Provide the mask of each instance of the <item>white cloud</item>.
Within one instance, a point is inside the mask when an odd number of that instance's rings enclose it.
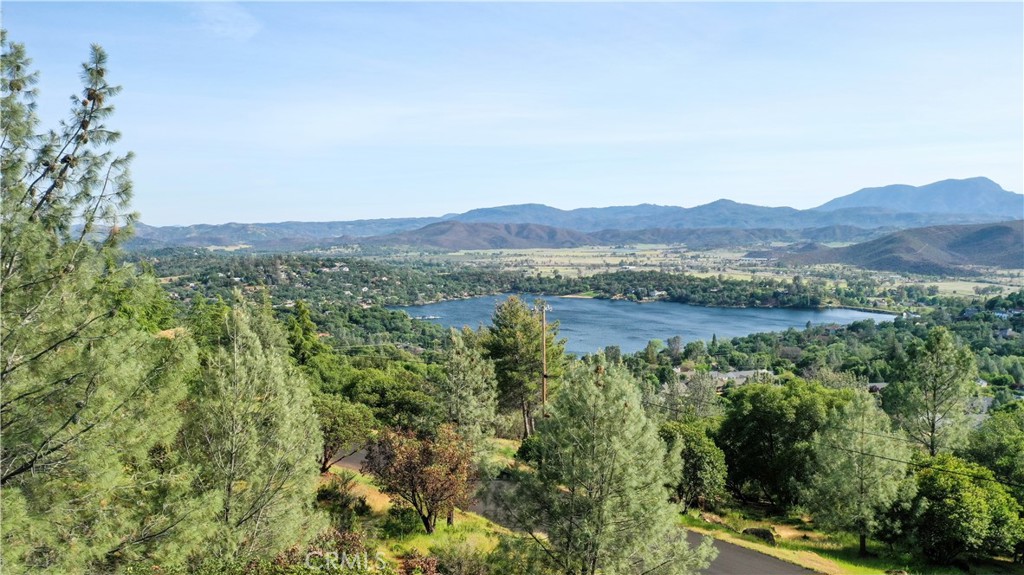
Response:
[[[248,11],[239,4],[231,2],[213,2],[196,4],[196,15],[201,29],[212,36],[241,42],[248,40],[256,35],[262,28],[261,23]]]

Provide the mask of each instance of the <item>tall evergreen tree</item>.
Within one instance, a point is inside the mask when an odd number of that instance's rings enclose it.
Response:
[[[308,536],[313,526],[310,511],[319,470],[316,461],[322,449],[322,439],[307,382],[290,360],[284,331],[267,310],[242,300],[237,292],[234,307],[221,303],[203,306],[193,317],[193,326],[218,330],[203,339],[216,343],[201,350],[201,374],[192,385],[182,441],[190,460],[200,469],[199,489],[217,494],[216,516],[217,532],[210,542],[209,553],[229,557],[270,556]]]
[[[288,321],[288,340],[291,347],[292,356],[299,364],[304,366],[308,364],[317,356],[322,354],[331,353],[331,348],[320,340],[316,324],[312,321],[309,306],[305,301],[300,300],[295,303],[294,316]]]
[[[961,447],[966,441],[968,429],[967,413],[969,400],[975,395],[977,371],[973,352],[955,341],[953,334],[943,326],[931,329],[924,344],[911,348],[898,376],[899,380],[885,388],[883,394],[883,406],[901,428],[905,430],[909,437],[922,445],[931,456]]]
[[[532,537],[548,565],[561,573],[582,575],[609,574],[670,574],[693,573],[707,566],[716,553],[708,541],[695,550],[687,548],[684,531],[677,525],[675,509],[668,501],[665,447],[641,405],[636,380],[622,368],[577,364],[571,371],[551,407],[551,417],[539,420],[536,434],[529,441],[529,470],[521,472],[514,488],[503,501],[512,521]]]
[[[829,530],[849,530],[859,535],[859,554],[867,556],[867,538],[873,534],[879,526],[879,519],[906,490],[901,488],[908,479],[906,466],[912,451],[893,430],[889,418],[878,408],[875,398],[865,391],[858,391],[847,404],[830,412],[828,419],[812,441],[815,460],[812,472],[802,498],[805,505],[811,510],[816,523]]]
[[[135,218],[128,210],[131,196],[130,155],[115,156],[110,148],[121,136],[104,124],[113,112],[111,101],[121,88],[107,83],[107,54],[95,44],[82,68],[83,92],[74,96],[71,115],[56,129],[38,137],[34,85],[38,79],[22,45],[10,42],[2,31],[0,63],[0,97],[2,197],[0,204],[0,424],[4,435],[0,451],[0,494],[4,507],[3,572],[17,573],[27,569],[66,573],[97,572],[144,556],[174,563],[191,549],[187,530],[181,529],[185,519],[202,513],[189,495],[190,470],[166,451],[179,429],[180,415],[175,407],[185,395],[185,377],[195,364],[195,349],[189,338],[174,332],[156,333],[165,323],[166,297],[151,278],[139,275],[133,267],[116,265],[118,244]]]
[[[448,347],[444,356],[444,376],[435,381],[435,391],[446,422],[454,425],[457,432],[476,449],[480,448],[483,440],[493,434],[493,424],[496,416],[497,398],[497,383],[493,364],[482,356],[477,349],[466,344],[464,337],[453,328],[449,333]]]
[[[656,398],[655,411],[661,411],[664,417],[675,420],[696,418],[703,419],[718,416],[721,411],[721,401],[717,391],[717,385],[712,376],[705,372],[696,372],[687,381],[678,380],[662,385]]]
[[[523,438],[531,436],[534,426],[534,410],[541,400],[542,356],[541,348],[542,338],[546,346],[547,373],[549,387],[558,382],[564,360],[564,340],[558,340],[558,322],[547,323],[547,332],[542,335],[542,323],[540,315],[535,313],[518,297],[512,296],[497,306],[492,319],[492,326],[481,340],[488,358],[494,361],[498,384],[499,406],[509,412],[519,411],[523,419]]]

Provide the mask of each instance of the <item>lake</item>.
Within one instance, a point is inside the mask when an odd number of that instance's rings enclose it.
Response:
[[[710,341],[713,335],[727,339],[759,332],[783,331],[791,327],[803,330],[808,321],[815,325],[836,323],[842,325],[865,319],[873,319],[877,322],[892,320],[893,315],[844,309],[810,310],[768,308],[718,308],[694,306],[670,302],[637,303],[619,300],[560,297],[544,297],[549,307],[548,321],[559,321],[559,336],[567,338],[566,351],[580,355],[597,351],[609,345],[618,345],[625,354],[644,349],[650,339],[666,340],[679,334],[686,343],[697,339]],[[441,325],[460,328],[465,325],[475,328],[489,324],[496,305],[509,296],[504,294],[414,306],[396,307],[415,318],[423,318]],[[531,306],[536,296],[527,295],[522,298]]]

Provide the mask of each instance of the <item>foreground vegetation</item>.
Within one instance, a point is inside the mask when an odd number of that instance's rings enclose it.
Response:
[[[866,322],[709,342],[655,341],[630,356],[613,347],[583,359],[566,356],[556,323],[545,326],[532,305],[515,296],[500,304],[486,329],[445,332],[379,306],[386,303],[505,290],[666,298],[715,305],[820,305],[830,298],[877,297],[870,286],[807,285],[802,278],[769,283],[632,271],[582,278],[522,276],[489,270],[395,268],[377,263],[274,256],[215,258],[158,255],[163,275],[179,277],[161,285],[146,262],[126,261],[118,247],[131,230],[129,158],[111,154],[118,135],[106,126],[118,88],[107,83],[105,52],[94,46],[68,123],[41,137],[33,111],[35,77],[22,47],[3,39],[2,318],[0,492],[3,507],[2,564],[4,573],[207,573],[684,574],[703,570],[716,555],[708,541],[690,548],[680,523],[710,527],[716,516],[796,517],[829,536],[832,548],[802,538],[780,544],[867,568],[943,569],[958,564],[1004,568],[1024,551],[1024,403],[1014,397],[1023,381],[1024,291],[971,302],[906,291],[901,295],[928,309],[885,324]],[[720,381],[720,371],[742,368],[759,370],[743,383]],[[771,539],[757,524],[734,525],[741,534]]]

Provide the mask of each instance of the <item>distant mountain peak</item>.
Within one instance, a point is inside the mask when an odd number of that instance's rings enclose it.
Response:
[[[917,187],[909,185],[900,184],[862,189],[849,195],[834,199],[814,209],[818,211],[832,211],[851,208],[877,208],[900,213],[995,215],[1024,217],[1024,195],[1007,191],[989,178],[979,176],[963,179],[948,179]]]
[[[748,205],[746,204],[742,204],[733,200],[729,199],[722,198],[714,201],[697,207],[729,207],[733,206]]]

